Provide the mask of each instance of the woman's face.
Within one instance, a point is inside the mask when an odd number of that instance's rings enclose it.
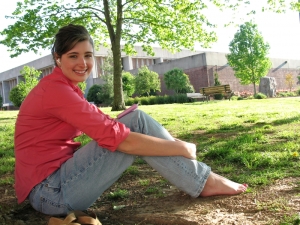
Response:
[[[82,82],[86,80],[90,74],[94,65],[93,48],[89,41],[84,41],[77,43],[74,47],[74,48],[62,55],[60,59],[58,59],[58,65],[62,70],[63,74],[72,81],[73,84],[76,85],[80,82]]]

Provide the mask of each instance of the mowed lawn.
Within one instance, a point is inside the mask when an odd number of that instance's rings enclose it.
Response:
[[[300,97],[284,98],[241,100],[228,101],[228,100],[179,104],[139,106],[140,109],[148,113],[163,125],[174,137],[197,144],[198,159],[210,165],[214,171],[239,182],[248,183],[252,188],[269,184],[280,178],[300,176]],[[18,111],[0,111],[0,184],[10,184],[14,182],[13,176],[14,164],[14,146],[13,142],[14,130],[14,125]],[[114,117],[120,112],[111,112],[111,108],[101,108],[102,111]],[[90,140],[87,136],[77,138],[85,143]]]

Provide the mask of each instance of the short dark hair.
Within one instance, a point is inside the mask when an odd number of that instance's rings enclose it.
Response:
[[[52,56],[56,66],[57,64],[56,62],[57,56],[60,57],[67,52],[73,48],[77,43],[88,40],[94,49],[94,46],[93,41],[85,27],[78,25],[69,24],[69,25],[63,27],[59,29],[58,33],[55,36],[54,43],[51,50]]]

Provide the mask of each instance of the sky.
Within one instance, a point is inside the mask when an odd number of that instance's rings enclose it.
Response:
[[[265,41],[269,43],[270,46],[269,57],[273,58],[294,59],[300,60],[300,28],[299,13],[294,11],[288,11],[285,13],[278,14],[270,12],[256,13],[255,16],[245,16],[245,12],[243,8],[235,15],[234,21],[241,24],[252,18],[254,22],[258,25],[258,29],[261,33]],[[218,24],[218,28],[215,30],[219,40],[208,49],[204,49],[197,45],[195,50],[221,52],[228,53],[229,51],[228,45],[238,30],[238,26],[223,27],[224,23],[232,20],[233,16],[231,11],[221,13],[209,9],[208,19],[209,18],[211,22]],[[38,54],[32,53],[34,52],[25,53],[15,58],[10,58],[8,50],[5,46],[0,44],[1,59],[0,62],[0,73],[35,60],[43,56],[50,54],[50,50],[43,50]],[[15,8],[17,3],[19,0],[8,0],[0,9],[0,29],[1,31],[14,22],[5,18],[5,15],[11,15]],[[258,1],[252,1],[251,3],[253,8],[257,9],[261,9],[261,5],[255,5]],[[0,39],[4,39],[1,36]]]

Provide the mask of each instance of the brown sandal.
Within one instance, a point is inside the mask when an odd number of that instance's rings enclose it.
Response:
[[[48,223],[48,225],[102,225],[100,221],[98,219],[95,213],[92,212],[88,214],[84,213],[80,211],[74,211],[70,213],[69,213],[65,219],[60,219],[55,217],[51,217]]]

